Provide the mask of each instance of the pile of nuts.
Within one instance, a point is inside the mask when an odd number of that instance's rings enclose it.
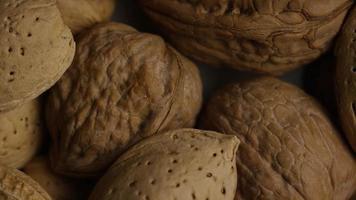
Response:
[[[119,0],[0,0],[0,200],[184,200],[350,200],[356,193],[356,6],[349,0],[138,0],[136,5],[147,17],[167,41],[155,34],[143,33],[128,25],[110,21]],[[325,80],[321,85],[331,84],[335,88],[334,105],[321,105],[318,100],[296,86],[281,80],[277,76],[321,59],[327,53],[335,55],[335,71],[332,75],[335,81]],[[203,82],[198,68],[194,61],[217,67],[230,67],[237,70],[254,72],[260,74],[255,78],[229,84],[220,89],[207,101],[203,101]],[[329,112],[335,106],[338,110],[336,121]]]

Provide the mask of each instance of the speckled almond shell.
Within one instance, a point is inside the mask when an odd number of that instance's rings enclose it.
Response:
[[[115,8],[116,0],[57,0],[58,7],[62,14],[63,19],[66,25],[68,25],[74,34],[78,33],[87,28],[89,28],[97,23],[102,22],[109,21],[113,13]]]
[[[351,0],[140,0],[143,9],[162,30],[174,45],[186,55],[202,62],[217,66],[226,65],[236,69],[275,74],[280,74],[311,62],[317,58],[329,48],[332,40],[337,33],[352,2]]]
[[[3,200],[51,200],[50,196],[41,188],[39,184],[34,181],[28,176],[22,172],[11,168],[0,165],[0,199]]]
[[[74,56],[75,46],[72,35],[68,27],[65,26],[62,19],[55,0],[0,0],[0,7],[0,95],[0,111],[7,111],[35,98],[53,85],[62,75],[69,66]]]
[[[202,88],[200,76],[196,66],[170,47],[158,36],[138,32],[134,29],[126,25],[114,23],[107,23],[98,25],[79,36],[76,56],[72,65],[66,73],[50,92],[47,104],[47,119],[50,132],[52,136],[51,159],[53,168],[58,172],[66,175],[83,177],[99,175],[109,167],[123,151],[133,144],[146,137],[163,131],[180,128],[190,127],[194,125],[196,116],[200,109],[202,98]]]
[[[42,106],[40,100],[36,99],[29,102],[9,112],[4,113],[0,113],[0,163],[1,163],[14,168],[22,168],[27,162],[31,160],[38,151],[41,146],[44,135],[43,126],[42,110]]]
[[[327,117],[322,107],[311,97],[295,86],[289,84],[273,78],[264,77],[242,83],[230,85],[217,92],[207,105],[202,121],[203,128],[237,136],[241,141],[237,155],[238,190],[235,200],[271,199],[276,200],[345,200],[350,198],[356,187],[356,162],[348,147],[344,142]]]
[[[239,142],[236,137],[229,135],[225,135],[214,132],[191,129],[182,129],[156,135],[144,140],[131,148],[120,157],[99,182],[91,195],[90,200],[148,200],[187,200],[191,199],[202,200],[234,200],[236,184],[236,174],[235,157]]]
[[[336,77],[335,79],[336,83],[336,90],[337,104],[339,112],[340,119],[343,129],[350,144],[356,153],[356,8],[353,8],[349,15],[341,32],[337,41],[335,53],[337,58]]]
[[[44,156],[38,156],[29,163],[23,168],[23,171],[43,187],[54,200],[82,200],[87,199],[90,193],[92,188],[90,180],[77,179],[73,179],[65,177],[54,173],[50,168],[50,164],[48,159]]]

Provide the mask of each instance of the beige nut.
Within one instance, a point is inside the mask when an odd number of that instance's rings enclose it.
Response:
[[[114,11],[115,5],[116,0],[57,0],[58,7],[62,14],[63,19],[66,25],[71,29],[74,34],[78,33],[85,29],[90,27],[99,22],[109,21]]]
[[[34,159],[24,167],[23,171],[42,186],[54,200],[76,200],[87,199],[91,190],[91,185],[89,180],[80,180],[67,178],[56,174],[50,169],[50,165],[47,158],[43,156],[39,156]]]
[[[202,87],[199,73],[195,65],[170,47],[159,37],[151,34],[141,33],[126,25],[114,23],[99,24],[81,35],[78,39],[77,52],[73,64],[57,84],[51,89],[47,105],[47,121],[53,140],[51,151],[51,157],[52,165],[56,172],[74,176],[96,176],[106,170],[124,150],[141,139],[162,131],[193,126],[201,105],[202,97]]]
[[[56,0],[38,0],[34,1],[22,0],[0,0],[0,7],[0,80],[0,111],[8,110],[20,105],[35,98],[53,85],[62,75],[69,66],[74,56],[75,46],[71,32],[64,24],[56,4]]]
[[[0,199],[3,200],[51,200],[50,196],[42,189],[40,185],[33,180],[22,172],[15,169],[0,165]]]
[[[336,89],[335,91],[337,99],[337,103],[341,124],[350,144],[356,153],[356,37],[355,33],[356,21],[356,8],[353,8],[349,15],[341,32],[337,41],[335,53],[337,58],[336,75],[335,79],[336,83]]]
[[[237,69],[267,73],[280,74],[311,62],[317,58],[331,46],[332,40],[339,30],[348,9],[353,0],[242,0],[140,0],[141,4],[145,11],[178,49],[186,55],[203,62],[214,65],[226,65]]]
[[[120,157],[99,182],[95,188],[90,198],[92,200],[100,199],[105,200],[113,199],[118,200],[139,200],[143,199],[162,200],[172,199],[181,200],[195,199],[207,200],[233,200],[235,195],[237,173],[236,172],[235,157],[239,142],[236,137],[229,135],[225,135],[209,131],[204,131],[193,129],[181,129],[156,135],[144,140],[131,148]]]
[[[353,156],[328,118],[322,107],[312,98],[296,87],[276,79],[265,77],[242,83],[230,85],[219,91],[209,102],[202,120],[203,128],[237,136],[241,141],[237,155],[238,186],[236,199],[253,200],[257,199],[290,200],[320,199],[327,200],[342,200],[349,199],[356,187],[356,162]]]
[[[10,167],[16,168],[20,168],[24,166],[28,161],[30,161],[37,152],[41,146],[44,134],[43,135],[42,110],[40,99],[36,99],[29,102],[11,111],[4,113],[0,113],[0,163],[4,164]]]

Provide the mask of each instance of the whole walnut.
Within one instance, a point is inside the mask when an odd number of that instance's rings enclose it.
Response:
[[[208,64],[217,65],[227,65],[237,69],[276,74],[280,74],[311,62],[317,58],[330,47],[332,40],[337,33],[352,2],[352,0],[229,0],[140,0],[144,10],[162,30],[174,45],[186,55]]]
[[[69,178],[56,174],[52,171],[50,167],[49,160],[44,156],[38,156],[26,165],[23,169],[23,171],[45,189],[52,198],[54,200],[80,200],[87,199],[92,188],[90,181],[86,180],[73,179]]]
[[[99,24],[79,36],[76,56],[72,65],[61,79],[50,92],[46,109],[48,125],[53,141],[51,149],[51,157],[52,167],[58,172],[63,174],[82,177],[99,175],[109,167],[123,151],[136,142],[148,136],[167,130],[193,126],[202,101],[202,88],[200,76],[196,66],[169,46],[159,37],[151,34],[141,33],[126,25],[114,23]]]
[[[236,192],[236,153],[239,142],[235,136],[226,135],[210,131],[205,131],[193,129],[181,129],[170,131],[147,138],[132,147],[120,157],[99,181],[91,195],[89,200],[188,200],[233,200]]]
[[[29,101],[37,97],[49,88],[54,85],[70,65],[74,57],[75,45],[71,31],[63,22],[55,0],[0,0],[0,48],[0,111],[8,111]]]
[[[276,79],[267,77],[263,77],[254,80],[228,86],[219,91],[210,101],[203,116],[202,123],[203,128],[237,136],[241,141],[237,155],[237,162],[238,182],[236,199],[253,200],[258,199],[289,200],[345,200],[350,198],[356,187],[356,162],[348,147],[343,141],[327,117],[322,107],[312,98],[296,87]]]
[[[62,14],[63,19],[66,25],[68,25],[74,34],[78,33],[84,29],[89,28],[95,24],[100,22],[109,21],[113,13],[115,8],[115,4],[116,0],[57,0],[58,7]]]
[[[29,102],[11,111],[4,113],[0,113],[0,163],[4,164],[10,167],[17,168],[21,168],[35,156],[41,146],[44,134],[43,128],[42,107],[40,100],[36,99]]]
[[[335,91],[337,99],[337,105],[339,113],[341,124],[350,144],[356,153],[356,58],[356,37],[355,33],[356,29],[356,7],[353,8],[348,17],[337,41],[335,53],[337,58],[335,82],[336,84],[336,89]]]

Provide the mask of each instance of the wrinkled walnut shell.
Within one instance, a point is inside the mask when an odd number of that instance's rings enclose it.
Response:
[[[0,84],[0,112],[10,110],[27,102],[37,97],[53,85],[63,74],[70,65],[74,55],[75,45],[71,31],[63,22],[55,0],[38,0],[34,1],[12,0],[1,0],[0,3]]]
[[[186,55],[202,62],[214,65],[226,65],[238,69],[275,74],[280,74],[311,62],[317,58],[329,48],[332,40],[339,30],[348,9],[353,2],[349,0],[287,0],[281,1],[271,0],[172,0],[140,0],[145,11],[162,30],[174,45]]]
[[[115,5],[116,0],[57,0],[58,7],[62,14],[63,19],[66,25],[71,29],[74,34],[78,33],[87,28],[89,28],[97,23],[102,22],[109,21],[114,11]]]
[[[356,34],[355,36],[356,28],[356,8],[353,8],[349,15],[337,41],[336,49],[335,51],[337,59],[336,76],[335,80],[336,82],[336,89],[335,91],[337,99],[337,103],[341,124],[350,144],[356,153]]]
[[[36,99],[29,102],[11,111],[4,113],[0,113],[0,163],[4,164],[10,167],[17,168],[21,168],[29,161],[33,158],[40,148],[41,146],[44,134],[43,130],[42,115],[42,106],[40,100]]]
[[[220,134],[215,132],[192,129],[180,129],[153,136],[146,139],[135,145],[122,155],[101,179],[95,188],[89,200],[107,200],[111,199],[120,200],[187,200],[191,199],[200,200],[233,200],[236,192],[236,152],[239,142],[235,136]]]
[[[60,173],[75,176],[95,176],[106,170],[119,155],[131,145],[144,138],[162,131],[184,127],[193,127],[196,116],[200,109],[202,98],[202,88],[199,73],[195,65],[170,47],[158,36],[138,32],[134,29],[126,25],[114,23],[107,23],[98,25],[79,36],[76,56],[72,65],[62,78],[50,92],[47,107],[47,121],[53,141],[51,149],[51,159],[53,168]]]
[[[242,199],[246,200],[265,199],[282,200],[291,199],[295,200],[313,199],[344,200],[350,198],[356,187],[356,162],[347,145],[343,142],[327,117],[322,107],[312,98],[296,87],[276,79],[270,78],[260,78],[255,80],[239,84],[230,85],[222,89],[210,100],[202,121],[204,128],[237,136],[241,141],[237,155],[238,188],[235,200]]]

